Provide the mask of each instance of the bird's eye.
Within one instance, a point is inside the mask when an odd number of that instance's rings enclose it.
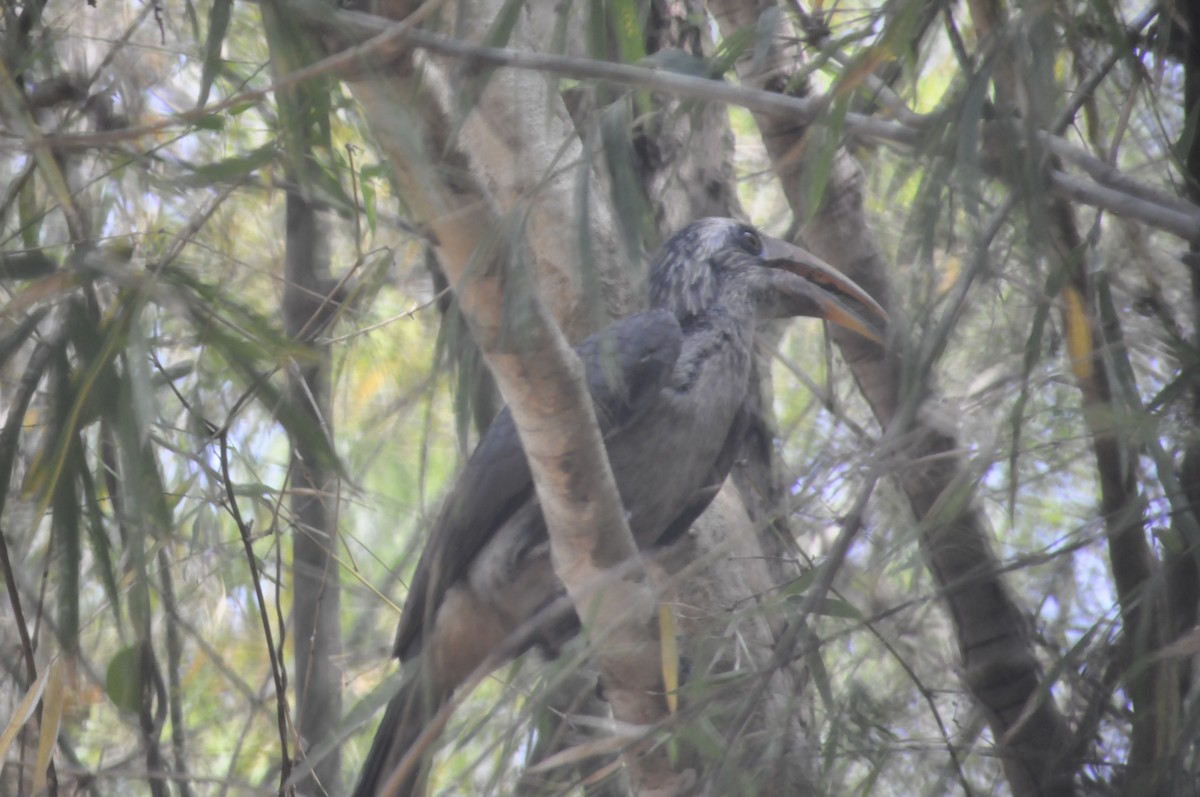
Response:
[[[751,255],[761,255],[763,251],[763,243],[758,233],[753,229],[749,227],[741,227],[736,234],[736,239],[739,246]]]

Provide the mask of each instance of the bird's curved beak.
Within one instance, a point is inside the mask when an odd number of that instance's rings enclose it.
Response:
[[[808,251],[784,241],[762,235],[763,247],[762,258],[766,265],[801,277],[808,288],[800,291],[804,297],[815,302],[818,310],[814,315],[853,331],[881,345],[888,320],[887,312],[863,289],[843,274]],[[784,292],[796,292],[788,289],[798,286],[778,285]]]

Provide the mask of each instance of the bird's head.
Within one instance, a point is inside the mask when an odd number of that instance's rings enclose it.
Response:
[[[727,218],[704,218],[689,224],[666,241],[651,270],[651,305],[670,310],[682,320],[705,312],[716,306],[747,302],[758,319],[805,316],[823,318],[881,343],[887,314],[865,291],[841,273],[804,249],[762,234],[749,225]]]

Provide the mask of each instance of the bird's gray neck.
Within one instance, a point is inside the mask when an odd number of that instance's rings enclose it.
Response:
[[[682,319],[683,347],[673,375],[673,387],[680,392],[691,391],[700,381],[719,380],[735,390],[747,379],[755,332],[755,314],[752,308],[730,308],[722,304]]]

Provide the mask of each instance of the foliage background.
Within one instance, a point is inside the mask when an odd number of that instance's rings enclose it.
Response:
[[[335,659],[348,712],[329,743],[341,749],[348,784],[370,740],[362,719],[391,666],[385,662],[405,575],[440,496],[477,435],[471,414],[484,402],[460,327],[444,320],[444,277],[431,276],[429,242],[347,86],[325,74],[318,83],[279,84],[329,45],[292,22],[286,4],[8,2],[0,87],[0,407],[0,503],[9,600],[0,634],[0,717],[12,717],[0,793],[36,793],[51,748],[60,793],[269,793],[279,789],[282,755],[277,672],[298,681],[290,640],[297,446],[335,470],[337,486],[321,497],[333,509],[342,652]],[[908,321],[903,380],[921,382],[917,361],[930,363],[937,391],[919,412],[934,428],[953,428],[962,469],[936,510],[971,502],[983,510],[1005,582],[1021,607],[1047,688],[1072,728],[1072,784],[1085,793],[1122,793],[1138,781],[1127,771],[1139,721],[1160,725],[1161,793],[1194,794],[1198,716],[1190,678],[1197,581],[1182,493],[1200,482],[1184,458],[1195,442],[1196,323],[1198,215],[1161,195],[1196,196],[1186,158],[1197,118],[1183,97],[1197,46],[1186,6],[1060,2],[1020,4],[884,3],[774,8],[759,20],[795,19],[805,34],[784,44],[806,52],[810,92],[831,104],[805,152],[808,200],[822,197],[836,144],[845,141],[864,170],[866,213],[889,263],[894,313]],[[862,530],[811,624],[821,644],[805,655],[804,709],[816,794],[993,794],[1017,790],[997,761],[995,731],[963,683],[955,632],[918,542],[944,515],[913,519],[901,489],[885,478],[873,493]],[[782,618],[795,610],[877,470],[903,467],[831,341],[811,321],[779,329],[770,356],[778,460],[798,565],[778,592],[735,610]],[[1072,108],[1059,139],[1153,190],[1158,209],[1183,215],[1193,241],[1155,215],[1099,212],[1087,191],[1072,197],[1087,246],[1088,316],[1080,323],[1052,253],[1053,230],[1032,131]],[[538,738],[522,720],[543,682],[527,672],[488,682],[459,713],[437,782],[452,793],[510,788]],[[300,193],[317,215],[337,301],[322,323],[298,336],[283,322],[288,197]],[[680,75],[759,55],[775,35],[766,24],[710,46],[708,65],[678,50],[647,54],[635,35],[650,6],[600,2],[602,55]],[[747,217],[775,235],[811,230],[787,201],[753,115],[729,107],[738,198]],[[1133,476],[1138,534],[1153,558],[1152,577],[1131,597],[1115,585],[1109,560],[1122,557],[1104,510],[1104,468],[1115,461]],[[659,198],[632,199],[616,168],[609,197],[626,243],[623,276],[634,292],[659,233],[632,222]],[[328,355],[328,425],[298,411],[289,378]],[[906,125],[909,111],[931,115],[910,147],[850,129],[847,110]],[[1079,387],[1079,360],[1104,358],[1113,400],[1096,407]],[[1132,697],[1139,672],[1178,666],[1156,710]],[[1129,643],[1130,614],[1161,599],[1163,630]],[[505,46],[510,19],[538,13],[513,0],[490,25],[490,44]],[[988,96],[1010,68],[1018,75],[1021,114]],[[554,7],[564,40],[587,28],[584,4]],[[606,92],[649,114],[648,93],[607,85]],[[580,306],[600,317],[607,301],[586,277]],[[998,12],[1011,14],[1000,46],[978,21]],[[1093,446],[1112,427],[1126,445],[1113,461]],[[686,100],[656,114],[666,126],[699,112]],[[1082,356],[1070,325],[1120,333],[1087,341]],[[265,610],[284,669],[273,669],[259,609]],[[1009,112],[1015,120],[1007,141],[984,123]],[[297,749],[293,696],[282,735]]]

